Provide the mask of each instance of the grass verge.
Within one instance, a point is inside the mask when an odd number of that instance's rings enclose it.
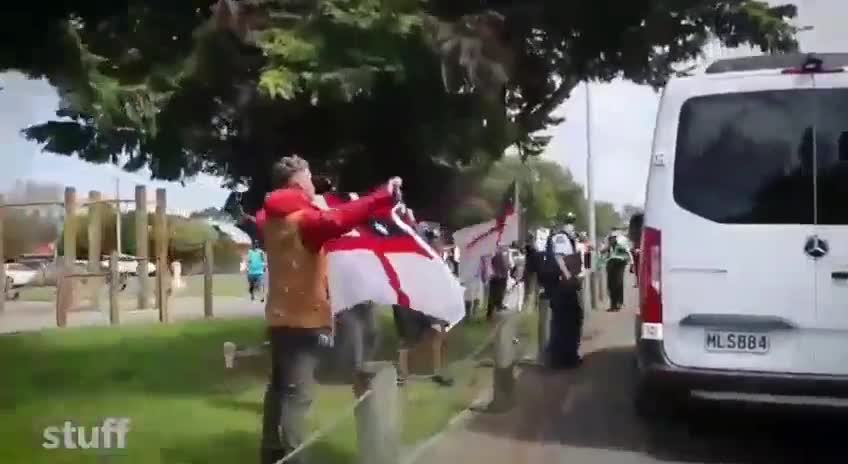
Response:
[[[162,464],[251,462],[258,456],[262,396],[267,376],[267,358],[261,357],[246,361],[235,370],[224,370],[221,347],[224,340],[259,344],[265,335],[262,320],[234,320],[194,321],[176,324],[51,330],[0,337],[0,364],[3,368],[0,395],[0,432],[6,445],[0,449],[0,462],[36,464],[43,463],[82,464],[119,456],[122,463]],[[469,404],[490,381],[491,373],[467,361],[453,364],[449,371],[456,381],[452,387],[440,387],[429,381],[412,381],[403,388],[404,443],[408,446],[441,430],[450,418]],[[126,417],[132,419],[126,450],[101,451],[73,449],[49,450],[42,448],[44,427],[62,426],[67,419],[83,426],[99,425],[107,417]],[[351,416],[311,449],[316,462],[327,464],[352,462],[356,456],[354,423]],[[327,383],[320,385],[310,418],[314,428],[329,420],[353,400],[351,389],[346,383]],[[482,322],[468,321],[451,331],[447,345],[447,362],[460,360],[486,338],[491,326]],[[385,314],[381,358],[392,359],[397,345],[389,316]]]

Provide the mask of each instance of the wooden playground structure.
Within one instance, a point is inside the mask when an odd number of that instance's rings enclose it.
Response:
[[[137,309],[159,309],[159,322],[169,322],[168,294],[169,286],[167,207],[166,189],[157,188],[154,202],[155,212],[152,226],[155,266],[154,283],[155,304],[150,308],[150,278],[148,274],[150,225],[148,219],[147,187],[143,185],[136,185],[134,199],[104,199],[100,191],[90,191],[87,200],[80,202],[75,188],[66,186],[63,201],[20,203],[6,203],[0,194],[0,237],[2,237],[4,216],[8,209],[47,206],[64,206],[64,225],[61,239],[63,244],[63,256],[57,257],[56,268],[56,326],[63,327],[67,326],[68,315],[81,293],[80,285],[93,281],[105,281],[108,285],[109,323],[120,324],[120,313],[118,300],[121,281],[118,262],[120,258],[116,250],[111,253],[108,260],[109,266],[105,270],[101,264],[101,227],[105,204],[115,204],[120,215],[120,204],[134,204],[136,247],[138,278]],[[77,213],[82,206],[88,209],[88,258],[85,270],[81,271],[77,262]],[[204,302],[204,307],[211,316],[211,272],[207,271],[210,277],[209,302]],[[6,292],[0,292],[0,314],[5,310]],[[6,266],[0,266],[0,282],[6,282]],[[6,259],[2,240],[0,240],[0,257],[5,264]],[[211,246],[207,245],[204,249],[211,251]],[[97,300],[96,291],[93,298]]]

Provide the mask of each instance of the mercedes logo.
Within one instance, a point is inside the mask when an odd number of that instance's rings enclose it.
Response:
[[[826,255],[829,251],[829,246],[827,242],[817,236],[813,236],[808,238],[805,244],[804,248],[804,252],[809,256],[815,259],[821,258]]]

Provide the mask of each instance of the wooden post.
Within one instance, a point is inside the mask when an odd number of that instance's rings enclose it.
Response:
[[[64,225],[63,248],[63,261],[60,272],[58,272],[57,287],[57,327],[65,327],[67,323],[67,313],[73,305],[75,300],[74,287],[71,277],[65,277],[72,272],[75,265],[76,257],[76,211],[77,207],[76,194],[76,190],[72,187],[66,187],[64,194],[65,220]]]
[[[409,374],[409,349],[404,347],[398,349],[398,369],[400,380],[403,381],[408,378]]]
[[[526,281],[524,299],[524,308],[527,309],[533,310],[537,308],[539,303],[539,289],[538,274],[534,272],[532,273],[526,274]]]
[[[514,342],[520,313],[507,314],[497,329],[495,338],[494,353],[495,360],[493,398],[488,407],[489,412],[504,412],[514,407],[515,403],[515,365],[517,361],[516,347]]]
[[[397,464],[400,460],[400,405],[396,371],[391,362],[367,362],[357,372],[354,384],[354,392],[358,398],[370,391],[369,395],[357,406],[355,413],[360,464]]]
[[[547,297],[543,298],[539,298],[537,308],[538,306],[537,334],[538,334],[537,362],[542,365],[546,364],[547,357],[546,355],[548,343],[550,335],[550,300]]]
[[[167,290],[168,280],[168,264],[167,260],[168,248],[168,236],[166,210],[167,212],[166,191],[164,188],[158,188],[156,192],[156,212],[155,229],[156,267],[156,301],[159,312],[159,318],[160,322],[169,322]]]
[[[100,202],[102,197],[100,192],[91,190],[89,193],[87,238],[88,252],[87,271],[91,273],[102,273],[101,264],[101,247],[102,243],[101,230],[101,217],[102,205]],[[92,307],[100,309],[99,289],[92,292]]]
[[[5,270],[5,251],[3,245],[4,230],[3,225],[4,216],[6,216],[5,199],[4,195],[0,194],[0,265],[0,285],[2,285],[3,290],[0,294],[0,314],[4,313],[7,294],[7,280]]]
[[[438,328],[434,328],[434,333],[431,346],[432,354],[432,360],[433,374],[439,374],[442,368],[445,339],[446,339],[446,334],[444,326],[439,326]]]
[[[150,295],[150,281],[148,273],[149,253],[148,215],[146,187],[143,185],[137,185],[135,189],[135,236],[136,250],[135,254],[139,258],[137,264],[138,284],[137,309],[145,309],[149,307]]]
[[[213,244],[212,240],[206,240],[204,244],[204,258],[203,262],[204,268],[204,290],[203,294],[204,312],[204,317],[209,318],[213,318],[213,271],[214,263]]]
[[[110,325],[118,325],[120,322],[120,312],[118,295],[120,284],[120,276],[118,264],[118,255],[116,250],[110,254],[109,261],[109,307]]]

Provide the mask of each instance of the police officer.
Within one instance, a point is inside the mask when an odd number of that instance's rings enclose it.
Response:
[[[551,305],[550,337],[548,349],[548,360],[551,367],[558,369],[574,368],[580,365],[579,346],[582,333],[583,315],[579,293],[580,281],[581,258],[577,251],[574,227],[576,216],[569,211],[562,226],[550,234],[546,245],[543,284]]]

